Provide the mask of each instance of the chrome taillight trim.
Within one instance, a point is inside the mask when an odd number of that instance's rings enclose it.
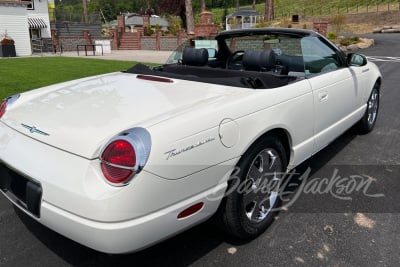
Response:
[[[116,186],[124,186],[128,184],[144,167],[150,155],[151,147],[151,137],[148,131],[141,127],[136,127],[124,131],[120,133],[108,141],[103,147],[100,152],[99,157],[100,163],[119,168],[133,171],[132,176],[122,183],[115,184],[110,182],[104,177],[105,181],[109,184]],[[110,144],[117,140],[124,140],[131,144],[134,149],[136,156],[136,163],[134,167],[130,167],[113,164],[106,161],[101,158],[105,150]]]
[[[7,106],[11,105],[19,99],[20,95],[21,94],[15,94],[11,96],[10,96],[5,99],[7,102]]]
[[[11,96],[10,96],[6,98],[1,101],[0,101],[3,105],[4,100],[5,102],[5,107],[3,115],[2,113],[1,116],[2,118],[6,112],[13,103],[17,101],[20,96],[20,94],[16,94]]]
[[[111,163],[100,158],[101,163],[106,164],[106,165],[118,168],[129,170],[135,171],[135,167],[129,167],[121,165]]]

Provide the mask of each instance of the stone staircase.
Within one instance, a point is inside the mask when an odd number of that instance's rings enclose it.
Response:
[[[139,50],[140,48],[140,42],[139,33],[136,33],[124,32],[121,37],[120,42],[119,50]]]

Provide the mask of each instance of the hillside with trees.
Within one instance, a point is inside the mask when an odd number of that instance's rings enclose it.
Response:
[[[86,3],[87,9],[87,13],[94,15],[99,15],[101,11],[103,19],[110,21],[115,19],[117,15],[128,12],[140,14],[175,15],[183,17],[183,13],[186,13],[185,4],[186,0],[112,0],[56,0],[56,16],[58,20],[65,21],[84,21],[83,9],[85,5],[82,3]],[[201,12],[203,5],[203,9],[211,10],[216,8],[225,9],[236,8],[239,6],[254,6],[257,4],[261,4],[265,5],[265,2],[273,2],[273,0],[211,0],[203,0],[199,1],[190,1],[192,5],[193,13],[197,14]]]
[[[55,0],[56,6],[55,12],[57,21],[62,22],[67,21],[96,23],[113,21],[121,13],[130,13],[156,15],[167,17],[175,16],[180,17],[180,21],[181,27],[187,29],[187,21],[189,16],[190,24],[192,23],[190,10],[192,10],[194,22],[198,22],[201,9],[212,10],[214,23],[220,24],[224,22],[226,15],[232,13],[238,8],[252,8],[260,13],[265,15],[267,21],[274,18],[282,18],[289,17],[293,14],[298,14],[303,17],[310,16],[330,16],[338,14],[359,13],[364,13],[375,9],[400,10],[400,3],[396,0],[376,0],[372,1],[366,0],[300,0],[296,1],[290,0],[202,0],[198,1],[186,0],[90,0]],[[189,24],[189,32],[194,26]],[[191,8],[186,7],[191,4]],[[84,13],[88,13],[86,18]]]

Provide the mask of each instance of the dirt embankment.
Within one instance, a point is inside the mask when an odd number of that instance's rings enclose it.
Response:
[[[374,12],[358,14],[350,14],[346,15],[344,23],[343,30],[342,34],[359,34],[372,33],[375,29],[379,28],[383,28],[385,26],[400,25],[400,11],[385,11],[381,12]]]
[[[299,24],[295,24],[292,26],[299,28],[303,27],[304,24],[308,28],[312,28],[313,21],[317,21],[322,20],[327,21],[330,23],[328,27],[328,32],[334,32],[340,35],[355,35],[360,34],[373,33],[375,29],[379,28],[383,28],[385,26],[389,26],[400,25],[400,9],[395,11],[386,11],[374,12],[355,14],[346,14],[344,18],[343,25],[340,25],[340,32],[337,32],[337,26],[331,23],[335,15],[329,16],[325,16],[307,17],[300,20]],[[284,26],[289,23],[291,21],[286,21],[280,26]]]
[[[358,34],[371,33],[378,28],[382,28],[386,26],[400,25],[400,11],[387,11],[385,12],[357,14],[351,15],[346,16],[346,30],[350,33]]]

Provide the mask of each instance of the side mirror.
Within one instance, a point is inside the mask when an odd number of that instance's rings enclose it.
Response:
[[[360,67],[361,66],[365,66],[367,63],[367,59],[364,55],[353,53],[347,55],[347,62],[349,66],[356,66]]]

